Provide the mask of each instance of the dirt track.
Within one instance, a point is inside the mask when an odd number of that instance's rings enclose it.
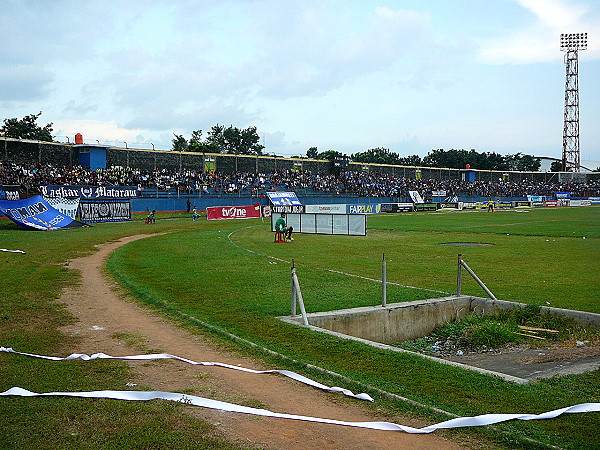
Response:
[[[228,354],[217,347],[173,325],[144,308],[121,298],[114,284],[104,275],[102,267],[108,254],[119,246],[146,236],[133,236],[117,242],[100,246],[98,253],[71,261],[69,266],[82,272],[82,285],[66,290],[60,299],[80,321],[63,329],[65,333],[78,336],[80,340],[78,347],[69,351],[90,354],[98,352],[121,356],[141,353],[140,347],[168,353],[197,361],[217,361],[262,370],[276,367],[259,367],[255,361]],[[259,406],[272,411],[350,421],[387,421],[386,417],[377,417],[359,401],[346,401],[341,394],[329,394],[277,375],[255,375],[222,368],[189,365],[175,360],[130,362],[136,377],[128,381],[163,391],[177,391],[252,406]],[[389,449],[393,448],[446,449],[462,448],[458,444],[436,435],[413,435],[400,432],[388,432],[223,412],[190,407],[190,414],[203,418],[216,425],[228,439],[242,445],[260,446],[271,449],[304,449],[320,447],[331,449]],[[427,424],[408,419],[398,418],[397,423],[419,427]],[[133,347],[125,344],[128,339],[136,341]]]

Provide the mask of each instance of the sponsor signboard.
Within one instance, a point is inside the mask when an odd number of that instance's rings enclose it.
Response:
[[[390,213],[405,212],[409,212],[413,211],[413,207],[414,207],[413,203],[382,203],[381,206],[381,212]]]
[[[294,192],[266,192],[267,195],[271,202],[274,206],[295,205],[301,205],[301,203]]]
[[[597,204],[600,203],[600,197],[589,197],[589,201],[593,204]]]
[[[437,210],[437,204],[435,203],[420,203],[422,204],[415,203],[414,206],[414,210],[417,211],[433,211]]]
[[[347,214],[347,204],[320,204],[318,205],[305,205],[305,213],[312,213],[341,214]]]
[[[375,214],[381,212],[381,204],[348,204],[346,212],[348,214]]]
[[[104,222],[110,222],[131,221],[131,207],[129,201],[100,201],[88,202],[80,202],[80,220],[85,223]]]
[[[260,205],[243,206],[231,206],[209,207],[206,208],[208,221],[209,220],[236,219],[261,218],[261,210]]]
[[[496,201],[495,204],[495,209],[511,209],[512,207],[512,202],[506,201]]]
[[[462,208],[464,209],[468,209],[470,210],[479,208],[478,207],[478,202],[463,202],[462,204]]]
[[[272,209],[270,205],[265,205],[261,206],[261,211],[262,217],[271,217],[272,213]]]
[[[57,186],[50,185],[46,186],[39,186],[40,191],[45,198],[54,197],[92,199],[125,199],[137,197],[137,187],[109,186]]]
[[[532,206],[532,202],[530,201],[513,201],[512,204],[514,208],[521,208],[530,207]]]
[[[449,209],[460,210],[464,207],[463,206],[462,202],[449,202],[445,203],[437,203],[437,209]]]
[[[558,206],[558,202],[555,200],[553,201],[545,201],[544,204],[545,207],[556,207]]]
[[[557,205],[562,207],[569,206],[571,201],[569,198],[560,198],[558,199],[557,200]]]
[[[571,199],[570,202],[570,206],[578,206],[576,207],[583,206],[591,206],[591,204],[592,204],[590,200],[584,199],[577,200]]]
[[[17,200],[0,200],[0,211],[15,223],[27,229],[34,230],[54,230],[63,228],[76,227],[81,226],[82,224],[63,214],[54,208],[39,195],[30,198]]]
[[[278,214],[284,213],[289,214],[291,213],[298,214],[304,213],[305,209],[304,205],[281,205],[279,206],[272,206],[271,210],[273,214],[277,213]]]

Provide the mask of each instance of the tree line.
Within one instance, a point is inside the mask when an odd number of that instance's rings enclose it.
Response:
[[[349,159],[355,162],[396,165],[432,167],[441,167],[463,169],[469,164],[471,168],[485,170],[538,171],[541,165],[540,158],[520,153],[509,155],[501,155],[494,152],[478,152],[474,150],[454,149],[447,150],[441,149],[432,150],[423,158],[417,155],[402,156],[385,148],[378,147],[350,155]],[[216,124],[203,136],[203,130],[194,130],[188,140],[182,135],[174,134],[172,141],[172,150],[198,152],[247,155],[262,155],[265,148],[261,143],[256,127],[251,126],[245,129],[240,129],[231,125],[227,127]],[[0,130],[0,135],[13,138],[30,139],[52,142],[53,123],[40,126],[37,122],[43,112],[28,115],[21,119],[14,118],[4,119],[4,123]],[[305,154],[307,158],[333,161],[337,158],[349,158],[336,150],[319,151],[317,147],[310,147]],[[561,171],[560,162],[551,166],[551,171]]]

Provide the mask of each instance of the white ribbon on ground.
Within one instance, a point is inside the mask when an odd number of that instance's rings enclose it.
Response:
[[[285,376],[305,384],[327,391],[341,392],[347,396],[363,400],[373,401],[372,397],[365,393],[355,394],[347,389],[339,387],[330,387],[310,379],[294,372],[285,370],[269,370],[259,371],[229,364],[216,362],[198,362],[166,353],[128,356],[112,356],[102,353],[98,353],[90,355],[74,353],[66,357],[59,357],[47,356],[18,352],[10,348],[0,347],[0,352],[4,352],[39,358],[54,361],[63,361],[79,359],[87,361],[99,359],[139,360],[175,359],[192,365],[215,366],[227,368],[255,374],[262,374],[277,373]]]
[[[401,431],[418,434],[430,433],[438,429],[443,429],[489,425],[511,420],[537,420],[554,418],[564,413],[600,412],[600,403],[584,403],[539,414],[488,414],[470,417],[457,418],[421,428],[415,428],[388,422],[353,422],[274,412],[264,409],[253,408],[179,393],[155,391],[151,392],[137,391],[109,391],[73,392],[58,392],[36,393],[18,387],[14,387],[0,394],[0,396],[20,396],[24,397],[43,396],[63,396],[87,398],[101,398],[136,401],[145,401],[157,399],[169,400],[206,408],[232,412],[262,416],[347,426],[386,431]]]
[[[0,248],[0,251],[5,252],[20,253],[25,254],[25,251],[19,250],[13,250],[2,248]]]

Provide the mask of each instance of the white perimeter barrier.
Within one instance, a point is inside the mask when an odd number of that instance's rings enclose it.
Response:
[[[348,396],[363,400],[373,401],[372,397],[365,393],[355,394],[349,390],[339,387],[330,387],[317,382],[294,372],[285,370],[271,370],[259,371],[229,364],[216,362],[198,362],[170,354],[155,354],[128,356],[112,356],[101,353],[91,355],[73,353],[67,357],[61,357],[45,356],[14,351],[12,348],[0,347],[0,352],[4,352],[39,358],[54,361],[63,361],[79,359],[86,361],[98,359],[139,360],[175,359],[192,365],[217,366],[255,374],[261,374],[278,373],[285,376],[300,382],[323,390],[330,391],[341,392]]]
[[[157,399],[169,400],[206,408],[269,417],[298,420],[347,426],[386,431],[401,431],[418,434],[430,433],[438,429],[444,429],[490,425],[511,420],[538,420],[554,418],[566,413],[600,412],[600,403],[585,403],[550,411],[540,414],[486,414],[477,416],[457,418],[420,428],[415,428],[388,422],[352,422],[306,416],[272,412],[268,410],[254,408],[178,393],[156,391],[152,392],[136,391],[101,391],[79,392],[58,392],[36,393],[18,387],[14,387],[1,393],[0,396],[20,396],[24,397],[43,396],[63,396],[85,398],[101,398],[136,401],[145,401]],[[61,358],[42,356],[16,352],[9,348],[0,347],[2,351],[57,361],[61,361],[69,359],[78,359],[87,360],[103,358],[114,359],[160,359],[169,358],[176,359],[193,364],[203,364],[166,354],[150,355],[142,355],[126,357],[113,357],[99,353],[91,356],[74,354],[66,358]],[[207,363],[207,365],[216,365],[254,373],[266,373],[273,372],[282,373],[288,371],[263,371],[259,372],[219,363]]]

